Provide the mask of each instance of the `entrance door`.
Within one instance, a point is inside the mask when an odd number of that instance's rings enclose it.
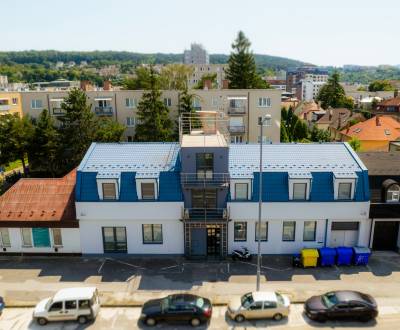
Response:
[[[221,254],[221,229],[218,227],[212,226],[214,227],[207,227],[207,255],[210,256],[220,256]]]
[[[374,232],[373,243],[372,248],[375,250],[380,250],[393,251],[397,250],[397,243],[399,228],[399,222],[391,221],[375,221]]]
[[[206,228],[192,228],[191,231],[191,237],[190,254],[193,256],[205,256],[207,252],[207,233]]]
[[[127,249],[126,228],[124,227],[103,227],[103,245],[104,253],[127,253]]]

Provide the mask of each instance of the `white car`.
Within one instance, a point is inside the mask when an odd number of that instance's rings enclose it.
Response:
[[[96,318],[100,309],[100,305],[97,288],[93,287],[82,287],[78,288],[73,288],[63,289],[59,291],[51,298],[47,298],[39,302],[36,306],[33,313],[33,318],[37,321],[39,325],[44,325],[50,321],[64,321],[75,320],[82,324],[86,323],[89,320]]]
[[[230,317],[237,322],[242,322],[246,319],[252,319],[271,318],[275,320],[280,320],[284,317],[288,316],[290,308],[290,301],[288,297],[275,292],[262,292],[251,292],[246,294],[241,297],[236,297],[229,302],[227,312]]]

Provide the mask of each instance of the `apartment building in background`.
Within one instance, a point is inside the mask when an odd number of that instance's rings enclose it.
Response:
[[[280,119],[281,91],[272,89],[233,90],[227,89],[191,90],[189,91],[194,94],[193,106],[196,111],[215,111],[220,112],[221,116],[228,119],[231,143],[258,142],[259,131],[258,126],[258,118],[270,114],[272,118],[271,126],[268,130],[264,130],[264,142],[280,142]],[[138,114],[137,107],[144,91],[139,90],[90,90],[86,92],[93,112],[98,116],[114,119],[126,127],[124,137],[125,141],[132,141],[135,134],[135,127],[138,122]],[[22,108],[24,115],[28,115],[33,118],[37,118],[43,109],[47,109],[56,119],[63,115],[61,104],[67,95],[67,91],[29,91],[21,93],[22,99]],[[176,122],[178,114],[179,98],[179,91],[173,90],[163,90],[161,98],[170,110],[171,119]]]
[[[209,55],[202,45],[196,43],[192,43],[191,46],[190,50],[184,50],[183,59],[183,63],[186,64],[209,64]]]
[[[216,75],[216,84],[213,86],[203,86],[209,89],[220,89],[227,88],[226,76],[225,70],[227,69],[228,65],[226,64],[192,64],[191,67],[193,67],[193,71],[192,75],[188,78],[188,89],[195,88],[201,81],[203,76]]]
[[[311,101],[314,97],[314,92],[318,87],[318,92],[322,85],[328,81],[329,75],[328,71],[326,70],[315,67],[305,67],[307,66],[288,70],[286,77],[286,91],[294,93],[299,100],[304,100],[303,96],[308,97],[307,101]],[[304,95],[303,84],[307,85],[305,88],[307,93]]]
[[[0,75],[0,90],[3,89],[7,88],[8,84],[8,77],[5,75]]]
[[[22,107],[22,100],[21,93],[19,92],[4,92],[0,91],[0,115],[11,114],[18,114],[21,118],[23,114]]]

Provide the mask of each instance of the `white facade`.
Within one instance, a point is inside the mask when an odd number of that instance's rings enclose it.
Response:
[[[263,203],[262,212],[262,222],[268,222],[268,230],[267,241],[261,242],[261,252],[264,254],[287,254],[298,253],[303,248],[318,248],[326,246],[331,247],[344,245],[359,246],[368,246],[369,241],[370,219],[368,219],[369,207],[369,202],[288,202],[276,203],[273,202],[269,203]],[[230,253],[235,249],[245,246],[249,249],[251,253],[257,253],[257,243],[255,235],[256,222],[258,222],[258,203],[250,202],[234,202],[228,204],[231,221],[228,226],[228,252]],[[358,229],[356,233],[352,231],[346,231],[337,235],[337,231],[331,230],[333,222],[358,222]],[[235,222],[247,222],[247,241],[235,241],[234,236],[234,230]],[[316,221],[315,240],[311,241],[303,241],[304,221]],[[293,241],[283,241],[283,221],[295,221],[295,236]],[[347,240],[339,241],[333,241],[342,235],[344,239],[347,234]],[[353,241],[354,234],[356,236]]]
[[[128,254],[184,254],[184,244],[183,223],[180,221],[183,207],[183,202],[81,202],[76,202],[77,217],[80,224],[80,232],[82,248],[82,254],[104,254],[102,227],[125,227],[126,232],[127,250]],[[162,225],[162,243],[157,243],[151,244],[143,242],[143,225],[147,224]]]
[[[50,247],[35,247],[33,241],[31,247],[24,246],[23,244],[21,228],[8,228],[7,227],[11,246],[5,246],[3,243],[2,250],[3,253],[44,253],[77,254],[81,253],[81,248],[80,239],[79,228],[61,228],[62,245],[55,245],[53,236],[51,228],[49,228],[50,236]],[[57,251],[55,250],[57,247]]]
[[[326,83],[325,81],[320,81],[304,80],[301,85],[302,87],[302,100],[305,101],[311,101],[317,98],[318,95],[320,90]]]

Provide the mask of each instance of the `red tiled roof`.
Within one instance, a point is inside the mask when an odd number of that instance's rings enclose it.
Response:
[[[74,199],[74,193],[76,178],[76,170],[74,170],[62,178],[50,179],[30,179],[24,178],[19,181],[0,197],[0,222],[20,221],[25,222],[61,222],[59,221],[67,222],[76,221],[76,217]]]
[[[370,140],[377,141],[394,141],[400,139],[400,123],[391,116],[380,116],[378,117],[374,117],[370,119],[363,122],[358,123],[352,126],[347,129],[342,130],[341,133],[347,136],[352,137],[356,137],[362,141]]]
[[[400,97],[396,97],[394,98],[388,99],[378,103],[379,108],[381,106],[385,107],[390,106],[400,106]]]

